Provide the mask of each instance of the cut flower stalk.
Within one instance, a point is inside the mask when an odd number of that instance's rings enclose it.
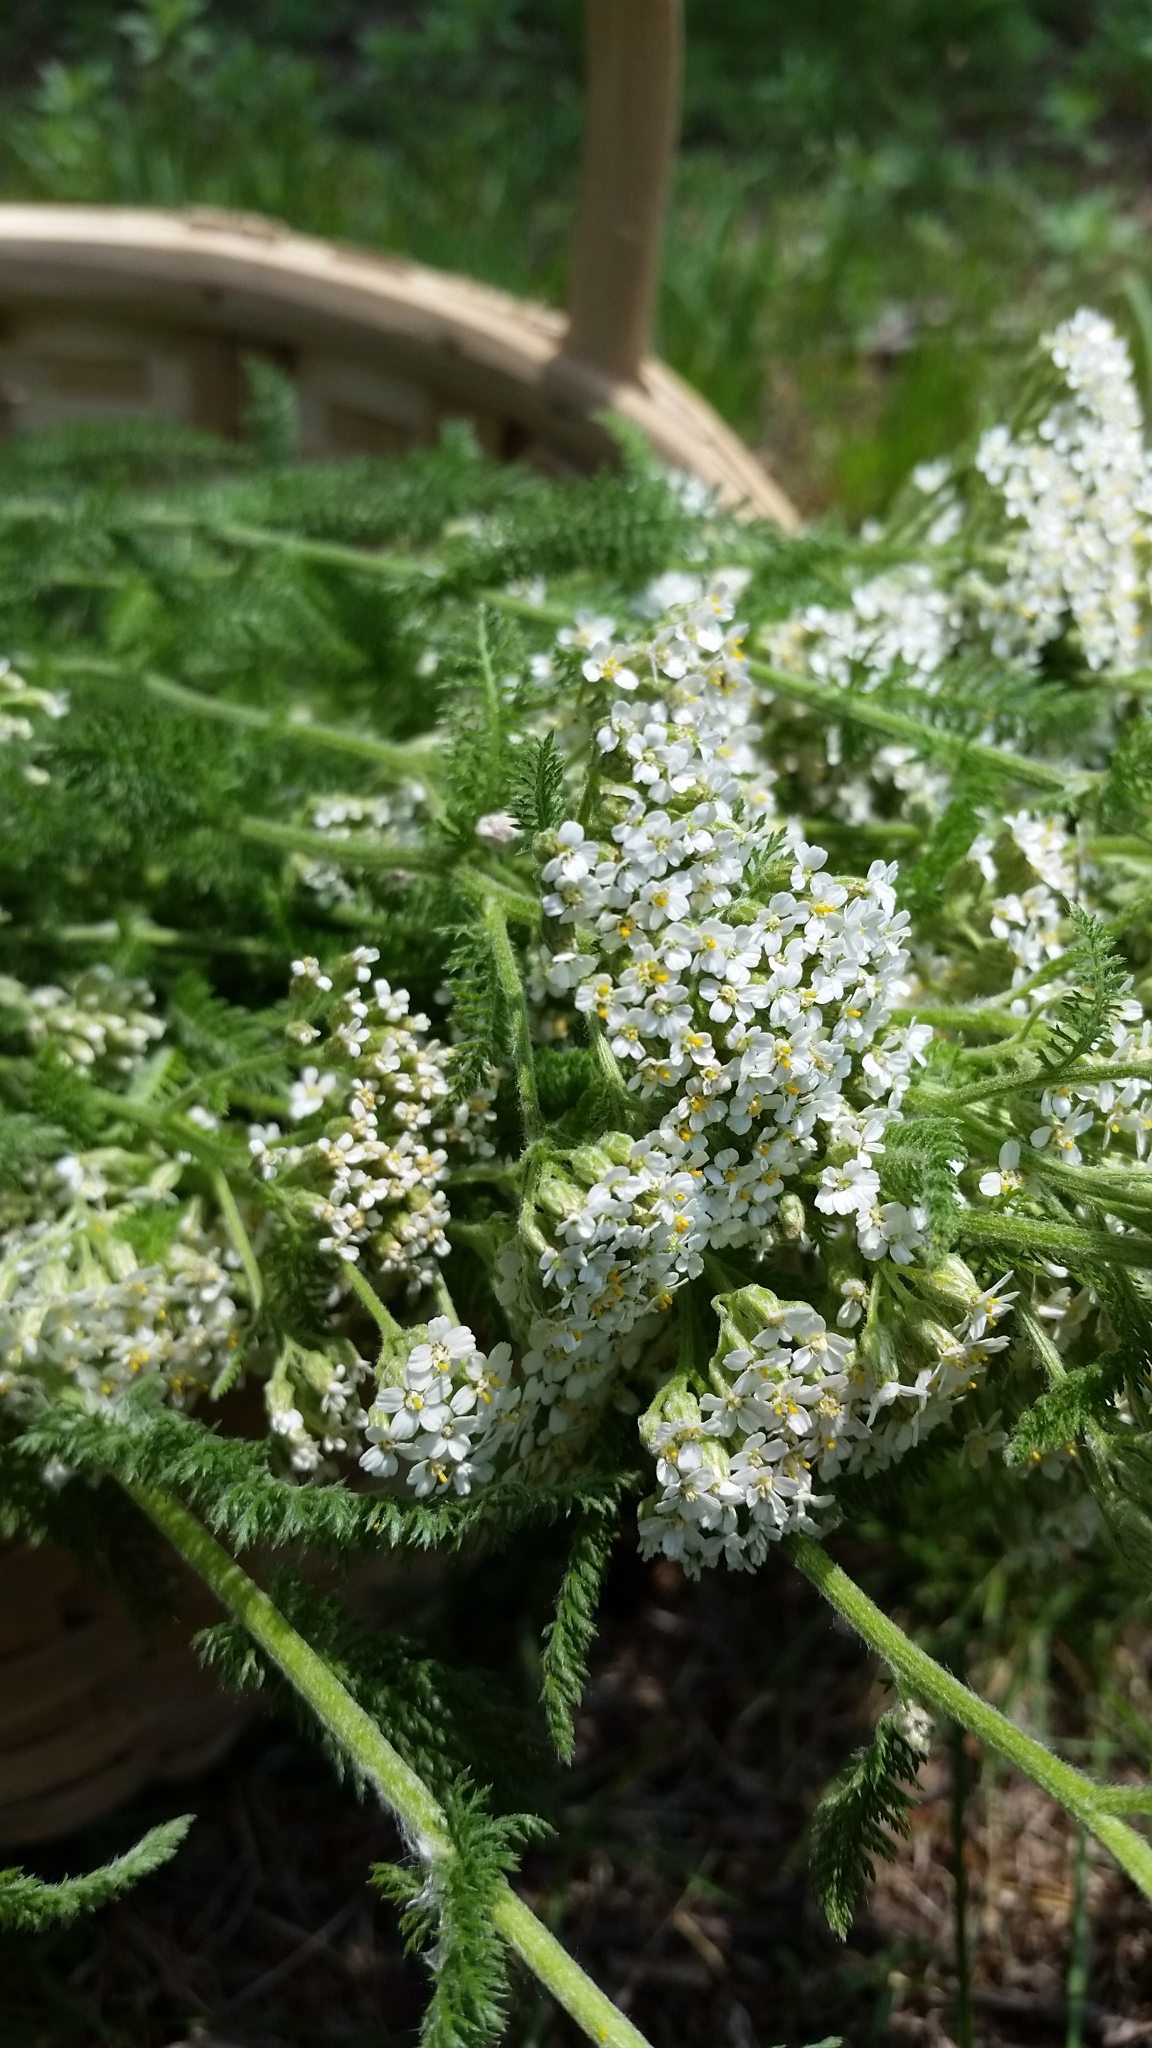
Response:
[[[436,1799],[325,1662],[289,1624],[273,1602],[209,1532],[177,1499],[160,1489],[138,1482],[125,1482],[126,1491],[277,1667],[396,1817],[414,1853],[429,1871],[455,1855],[445,1814]],[[493,1909],[494,1924],[505,1942],[594,2042],[613,2048],[648,2048],[643,2035],[592,1981],[504,1879],[500,1879]]]
[[[979,1737],[1076,1817],[1109,1850],[1145,1896],[1152,1899],[1152,1846],[1116,1815],[1117,1804],[1130,1811],[1143,1810],[1124,1796],[1128,1788],[1100,1787],[1019,1728],[918,1647],[809,1536],[795,1535],[784,1540],[791,1561],[889,1667],[902,1689]]]

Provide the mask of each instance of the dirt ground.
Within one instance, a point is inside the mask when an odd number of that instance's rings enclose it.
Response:
[[[783,1560],[751,1579],[713,1573],[691,1586],[665,1561],[648,1567],[625,1555],[612,1572],[572,1769],[553,1779],[555,1838],[528,1857],[519,1881],[527,1897],[658,2048],[797,2048],[839,2034],[854,2048],[887,2041],[936,2048],[956,2039],[950,1749],[944,1743],[926,1764],[910,1839],[878,1880],[846,1946],[824,1928],[807,1882],[805,1828],[822,1787],[867,1730],[885,1696],[869,1659]],[[95,1922],[37,1942],[10,1937],[0,1945],[2,2048],[175,2048],[276,2048],[319,2043],[378,2048],[414,2042],[423,1996],[422,1966],[403,1956],[392,1912],[365,1885],[366,1868],[399,1848],[388,1821],[334,1784],[325,1763],[280,1720],[259,1719],[209,1778],[146,1796],[102,1826],[28,1856],[47,1875],[91,1865],[163,1815],[188,1806],[200,1817],[177,1861]],[[1030,1786],[972,1758],[964,1820],[975,2039],[984,2048],[1062,2048],[1077,1830]],[[1084,2039],[1107,2048],[1152,2041],[1152,1911],[1094,1847],[1087,1862],[1090,1951]],[[447,1590],[436,1630],[530,1685],[534,1638],[491,1619],[509,1611],[508,1574],[531,1566],[516,1558]],[[517,2048],[573,2048],[580,2035],[523,1981],[506,2037]]]

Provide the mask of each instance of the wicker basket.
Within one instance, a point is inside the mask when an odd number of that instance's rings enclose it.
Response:
[[[189,1775],[215,1760],[242,1724],[242,1711],[203,1673],[187,1648],[190,1629],[217,1617],[191,1586],[179,1620],[145,1635],[134,1626],[114,1592],[82,1575],[76,1566],[54,1550],[0,1545],[0,1848],[45,1838],[86,1824],[154,1779]]]
[[[783,494],[712,409],[659,361],[647,357],[629,380],[567,351],[565,318],[467,279],[305,238],[264,219],[193,209],[180,213],[129,209],[0,205],[0,430],[19,431],[84,418],[162,415],[233,437],[241,433],[244,355],[257,352],[276,360],[296,380],[302,456],[315,458],[400,451],[433,442],[445,418],[468,417],[488,454],[531,459],[555,473],[583,473],[612,458],[612,438],[596,416],[611,407],[640,428],[663,461],[698,475],[730,504],[791,526],[795,517]]]
[[[646,350],[678,97],[680,42],[678,0],[588,0],[589,85],[584,164],[569,319],[461,277],[303,237],[262,218],[197,209],[178,212],[70,206],[0,205],[0,435],[92,418],[165,416],[233,437],[242,433],[243,357],[261,353],[284,368],[297,383],[302,457],[391,452],[431,443],[445,418],[469,418],[489,454],[530,459],[554,473],[583,474],[614,457],[614,443],[596,416],[610,407],[640,429],[662,461],[701,477],[730,506],[793,529],[798,518],[784,494],[710,407]],[[47,1838],[92,1820],[151,1780],[196,1772],[221,1752],[246,1718],[201,1672],[188,1647],[188,1634],[210,1616],[210,1604],[190,1584],[180,1621],[143,1637],[112,1591],[93,1584],[59,1554],[0,1544],[0,1846]],[[399,1568],[385,1559],[357,1584],[395,1612]]]

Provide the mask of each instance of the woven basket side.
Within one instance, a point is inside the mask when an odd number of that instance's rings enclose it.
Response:
[[[0,1847],[33,1842],[85,1824],[154,1779],[186,1775],[216,1758],[244,1725],[250,1710],[219,1692],[188,1646],[188,1631],[208,1618],[207,1607],[144,1634],[134,1626],[113,1590],[84,1579],[69,1559],[54,1551],[10,1543],[0,1546]]]

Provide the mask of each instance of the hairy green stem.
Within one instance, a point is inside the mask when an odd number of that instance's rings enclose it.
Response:
[[[1022,1091],[1035,1092],[1048,1088],[1074,1087],[1109,1080],[1149,1079],[1149,1054],[1121,1061],[1100,1061],[1093,1064],[1077,1065],[1064,1072],[1039,1064],[1029,1070],[1006,1078],[975,1082],[959,1090],[949,1091],[922,1084],[917,1092],[934,1094],[942,1100],[946,1094],[953,1104],[977,1102]],[[930,1022],[929,1013],[924,1012],[924,1020]]]
[[[387,1343],[402,1335],[401,1327],[374,1290],[356,1261],[347,1261],[345,1267],[346,1275],[353,1290],[378,1326]]]
[[[133,1100],[130,1095],[120,1096],[108,1090],[92,1087],[91,1096],[107,1113],[169,1143],[174,1139],[211,1172],[228,1167],[233,1155],[213,1134],[187,1122],[185,1118],[173,1119],[167,1110],[158,1110]]]
[[[494,964],[508,1022],[524,1136],[528,1145],[534,1145],[544,1133],[544,1121],[540,1107],[528,1013],[519,969],[509,935],[504,908],[496,894],[483,888],[480,892],[484,925],[492,948]]]
[[[879,848],[882,852],[899,846],[909,848],[917,848],[927,835],[923,828],[906,822],[892,819],[853,822],[827,814],[805,819],[803,829],[806,840],[820,845],[826,837],[851,838]]]
[[[951,1718],[997,1751],[1071,1813],[1108,1848],[1146,1897],[1152,1898],[1152,1846],[1114,1814],[1106,1788],[1098,1786],[1018,1727],[918,1647],[809,1536],[795,1535],[785,1539],[785,1551],[798,1568],[888,1666],[902,1686],[940,1714]]]
[[[918,1005],[913,1007],[895,1008],[889,1013],[889,1021],[896,1026],[919,1022],[943,1029],[976,1030],[998,1038],[1011,1038],[1019,1033],[1022,1020],[994,1008]]]
[[[399,780],[426,775],[438,757],[435,743],[426,739],[411,745],[386,742],[373,736],[303,720],[297,721],[227,699],[209,696],[156,673],[144,676],[144,687],[151,696],[195,716],[268,733],[273,736],[370,761]]]
[[[256,960],[283,960],[290,955],[291,947],[272,941],[213,932],[189,932],[158,925],[145,916],[126,916],[119,919],[107,919],[85,924],[69,924],[56,927],[53,936],[66,946],[91,946],[103,949],[129,944],[199,953],[233,953]],[[35,936],[28,927],[12,925],[5,928],[7,937],[22,939]]]
[[[637,1098],[629,1092],[624,1076],[608,1042],[603,1026],[599,1018],[590,1014],[588,1018],[588,1035],[597,1070],[613,1107],[612,1112],[626,1129],[631,1129],[636,1113]]]
[[[535,928],[540,918],[539,900],[465,863],[454,867],[444,852],[350,838],[336,838],[303,827],[247,817],[236,824],[241,837],[285,851],[297,851],[329,863],[382,872],[431,872],[445,878],[450,874],[476,897],[495,900],[508,920]]]
[[[236,822],[236,829],[241,837],[287,851],[298,851],[332,864],[382,871],[411,872],[423,870],[444,871],[443,857],[419,848],[410,848],[358,838],[338,838],[305,828],[261,819],[244,818]]]
[[[1004,777],[1068,795],[1073,782],[1090,786],[1100,779],[1095,773],[1077,775],[1068,768],[1030,759],[1001,748],[970,741],[954,733],[931,726],[907,714],[893,711],[858,693],[773,669],[761,661],[748,659],[749,674],[775,692],[828,713],[834,720],[843,718],[914,745],[919,752],[937,755],[954,762],[973,761]]]
[[[276,1606],[182,1503],[152,1485],[124,1481],[127,1492],[283,1674],[398,1819],[420,1860],[433,1867],[456,1855],[445,1815],[430,1790],[307,1642],[289,1624]],[[648,2048],[643,2036],[581,1969],[506,1882],[500,1880],[493,1907],[493,1922],[504,1939],[592,2040],[609,2048]]]
[[[217,1167],[212,1174],[212,1185],[233,1247],[240,1259],[248,1286],[250,1303],[253,1315],[258,1315],[263,1302],[263,1281],[259,1266],[232,1188],[222,1167]]]
[[[1152,1267],[1152,1237],[1134,1232],[1115,1233],[1003,1214],[966,1211],[957,1219],[956,1243],[971,1246],[998,1245],[1011,1252],[1036,1253],[1063,1261],[1087,1258],[1103,1264],[1121,1264],[1144,1268]]]
[[[410,556],[391,556],[379,551],[370,551],[277,530],[162,508],[138,516],[142,525],[175,530],[201,530],[228,545],[257,552],[268,551],[293,554],[296,558],[380,577],[392,583],[423,583],[435,572],[434,566]]]

